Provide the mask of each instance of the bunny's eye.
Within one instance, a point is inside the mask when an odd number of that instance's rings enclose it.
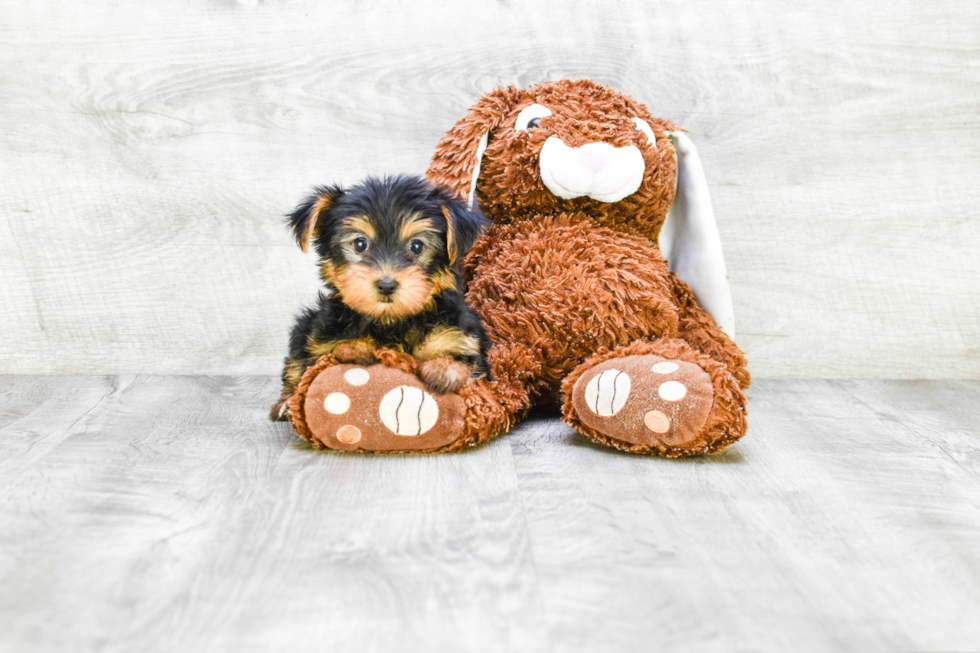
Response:
[[[355,252],[359,253],[363,253],[368,249],[369,243],[367,239],[363,237],[359,237],[353,241],[353,248]]]
[[[527,131],[538,127],[542,118],[553,115],[548,108],[538,104],[532,104],[521,111],[518,116],[515,123],[515,129],[518,131]]]

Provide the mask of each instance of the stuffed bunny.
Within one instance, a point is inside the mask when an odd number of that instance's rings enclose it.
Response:
[[[392,352],[380,363],[366,369],[370,377],[363,389],[371,401],[349,417],[307,420],[308,408],[320,415],[319,400],[305,397],[312,386],[316,397],[343,385],[349,366],[328,360],[308,371],[290,405],[294,426],[317,446],[374,451],[453,451],[478,444],[510,429],[534,404],[560,405],[564,421],[597,443],[630,452],[675,457],[716,452],[740,438],[746,431],[745,390],[751,382],[744,355],[733,342],[734,319],[722,253],[700,162],[691,141],[668,120],[654,117],[645,106],[618,92],[588,80],[562,80],[524,88],[499,88],[483,96],[438,144],[427,177],[481,207],[492,224],[463,263],[469,302],[479,315],[493,344],[488,354],[493,379],[471,382],[453,395],[430,395],[414,376],[415,363],[406,356]],[[398,436],[384,418],[384,398],[397,392],[399,397],[417,394],[418,414],[425,412],[431,429]],[[364,437],[355,444],[344,443],[332,434],[353,419]]]

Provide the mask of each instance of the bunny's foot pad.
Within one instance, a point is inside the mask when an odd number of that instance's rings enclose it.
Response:
[[[571,404],[578,421],[608,438],[657,450],[667,450],[684,447],[698,439],[711,411],[714,393],[711,376],[697,364],[651,354],[610,358],[585,371],[574,384]]]
[[[334,364],[318,370],[310,369],[307,374],[314,374],[291,400],[289,416],[295,430],[315,447],[349,451],[402,453],[440,450],[459,439],[464,432],[466,407],[464,400],[457,394],[439,394],[431,392],[412,372],[382,364],[369,365]]]

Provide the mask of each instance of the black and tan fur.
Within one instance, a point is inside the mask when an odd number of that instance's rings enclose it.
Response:
[[[478,211],[473,211],[443,189],[417,176],[370,178],[347,191],[336,186],[320,187],[287,218],[299,245],[305,252],[312,243],[320,259],[320,270],[327,292],[321,292],[316,306],[302,312],[293,328],[283,374],[282,398],[272,407],[271,418],[284,419],[284,403],[294,392],[305,370],[326,353],[343,362],[369,365],[375,362],[373,352],[380,346],[410,354],[420,361],[419,376],[434,393],[454,392],[472,378],[489,374],[485,353],[490,344],[478,317],[464,300],[459,261],[471,247],[487,222]]]

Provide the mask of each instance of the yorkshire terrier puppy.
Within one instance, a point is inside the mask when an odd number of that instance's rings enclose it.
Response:
[[[435,393],[455,392],[471,379],[489,373],[486,355],[490,343],[479,319],[464,300],[459,261],[468,252],[487,223],[484,217],[444,190],[419,177],[399,176],[368,179],[347,191],[336,186],[320,187],[287,218],[301,249],[306,252],[312,242],[319,257],[320,274],[326,286],[315,306],[302,313],[293,327],[283,374],[282,398],[271,408],[271,419],[285,420],[286,401],[294,392],[305,370],[324,354],[331,354],[342,363],[369,365],[375,362],[374,352],[381,346],[408,353],[420,361],[419,378]]]

